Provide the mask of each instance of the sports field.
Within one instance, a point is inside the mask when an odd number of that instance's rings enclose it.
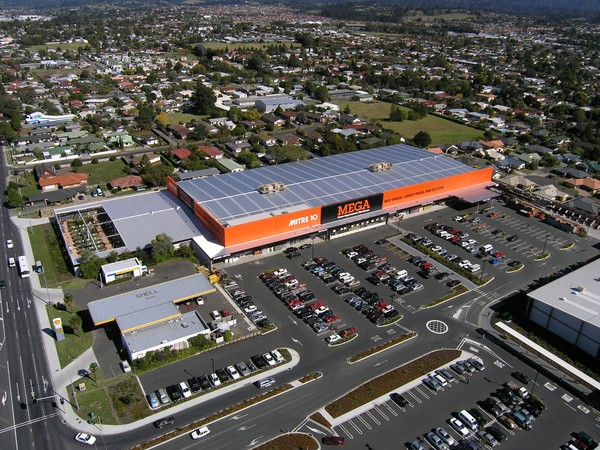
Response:
[[[280,43],[230,43],[216,42],[209,42],[201,43],[205,48],[215,50],[222,50],[227,49],[231,50],[235,49],[246,50],[251,48],[263,50],[273,46],[278,46],[284,43],[288,47],[300,47],[300,44],[292,41],[285,41]]]
[[[482,131],[435,116],[431,115],[416,121],[411,121],[393,122],[388,119],[391,106],[391,103],[376,101],[372,103],[366,103],[355,101],[333,101],[332,103],[338,104],[342,111],[346,106],[350,106],[351,114],[372,122],[377,122],[385,129],[391,130],[407,138],[411,139],[420,131],[427,131],[431,137],[432,141],[431,145],[435,146],[448,143],[455,143],[472,140],[481,139],[483,134]]]

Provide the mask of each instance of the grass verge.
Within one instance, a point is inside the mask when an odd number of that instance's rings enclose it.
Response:
[[[400,367],[384,374],[362,385],[326,406],[325,409],[332,417],[338,417],[357,408],[410,382],[438,368],[459,357],[461,353],[459,350],[438,350],[423,356]]]
[[[401,343],[417,335],[414,331],[410,333],[406,334],[392,340],[366,350],[357,354],[353,356],[348,359],[349,362],[354,363],[385,350]]]
[[[322,373],[320,372],[314,372],[310,374],[303,377],[299,379],[299,382],[304,383],[302,384],[318,379],[322,376]]]
[[[465,286],[461,285],[454,287],[453,289],[452,287],[453,292],[452,293],[445,296],[439,298],[423,306],[426,308],[433,307],[452,299],[468,291],[468,290]]]
[[[298,433],[293,433],[284,435],[278,437],[257,447],[254,447],[254,450],[269,450],[292,449],[312,450],[316,450],[320,448],[319,443],[313,437],[306,434]]]
[[[56,234],[52,224],[49,223],[32,227],[29,236],[34,255],[36,261],[41,261],[44,267],[44,276],[40,276],[40,283],[42,287],[53,287],[63,282],[74,279],[66,263]]]
[[[330,422],[319,412],[314,412],[316,413],[312,414],[309,418],[315,422],[320,424],[326,427],[331,430],[332,426]]]
[[[46,308],[50,323],[54,318],[61,318],[65,335],[65,339],[59,342],[54,339],[61,367],[64,367],[91,347],[93,342],[93,335],[90,333],[85,333],[79,330],[79,336],[75,335],[72,329],[69,325],[69,321],[72,315],[78,312],[80,308],[73,304],[71,307],[72,312],[60,310],[53,306],[47,305]],[[54,337],[53,330],[48,328],[44,330]]]

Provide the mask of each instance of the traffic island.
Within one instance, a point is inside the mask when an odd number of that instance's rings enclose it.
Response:
[[[301,433],[291,433],[277,437],[259,446],[253,448],[253,450],[266,450],[289,449],[318,450],[320,446],[317,440],[313,437],[307,434]]]
[[[348,363],[352,364],[358,362],[362,361],[362,360],[375,355],[383,351],[393,347],[416,337],[418,333],[414,332],[409,333],[401,336],[392,340],[371,348],[365,351],[353,356],[348,359]]]
[[[460,350],[447,349],[434,351],[386,373],[365,383],[326,406],[324,410],[333,420],[343,415],[350,413],[354,410],[411,382],[443,366],[460,357],[462,353]]]
[[[542,261],[550,257],[551,255],[551,253],[545,253],[533,259],[537,262]]]

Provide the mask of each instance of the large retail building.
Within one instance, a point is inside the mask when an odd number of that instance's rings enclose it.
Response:
[[[93,204],[73,206],[56,210],[56,216],[74,268],[79,264],[82,249],[88,249],[101,256],[121,251],[147,247],[157,234],[164,233],[170,236],[175,244],[190,244],[202,262],[210,267],[217,261],[231,262],[243,256],[280,250],[284,245],[316,237],[331,238],[363,228],[382,225],[397,217],[403,217],[455,197],[471,203],[487,200],[497,195],[486,188],[494,185],[491,167],[474,169],[452,158],[405,145],[394,145],[203,178],[178,181],[168,177],[166,190],[101,201]]]
[[[474,169],[451,158],[406,145],[394,145],[267,167],[209,178],[176,182],[169,177],[167,184],[169,191],[183,202],[215,239],[211,241],[200,238],[194,240],[195,245],[203,254],[205,260],[214,261],[273,250],[288,242],[318,235],[330,237],[358,228],[387,223],[388,219],[400,213],[409,214],[427,205],[442,202],[450,197],[457,197],[472,203],[487,200],[497,195],[486,188],[492,185],[492,168]]]

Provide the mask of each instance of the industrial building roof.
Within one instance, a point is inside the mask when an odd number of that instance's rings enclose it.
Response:
[[[599,259],[561,277],[535,290],[528,293],[530,297],[551,307],[564,312],[585,322],[592,324],[596,326],[600,326],[600,277],[598,277],[600,270],[600,259]]]
[[[407,145],[399,144],[285,164],[258,168],[234,174],[225,174],[207,179],[182,181],[177,184],[194,200],[198,202],[225,226],[253,220],[273,214],[337,203],[394,189],[473,171],[474,169],[443,155],[438,155]],[[258,185],[283,181],[286,189],[274,194],[262,194],[258,192]],[[375,172],[368,169],[369,165],[387,161],[393,165],[390,170]]]
[[[197,311],[192,311],[179,317],[137,330],[125,333],[122,336],[132,354],[166,346],[164,344],[175,343],[189,337],[210,331],[208,327]]]
[[[110,297],[90,302],[88,308],[93,321],[96,326],[116,319],[121,332],[126,332],[169,319],[179,315],[179,311],[174,302],[216,291],[204,275],[198,274],[173,280]]]

